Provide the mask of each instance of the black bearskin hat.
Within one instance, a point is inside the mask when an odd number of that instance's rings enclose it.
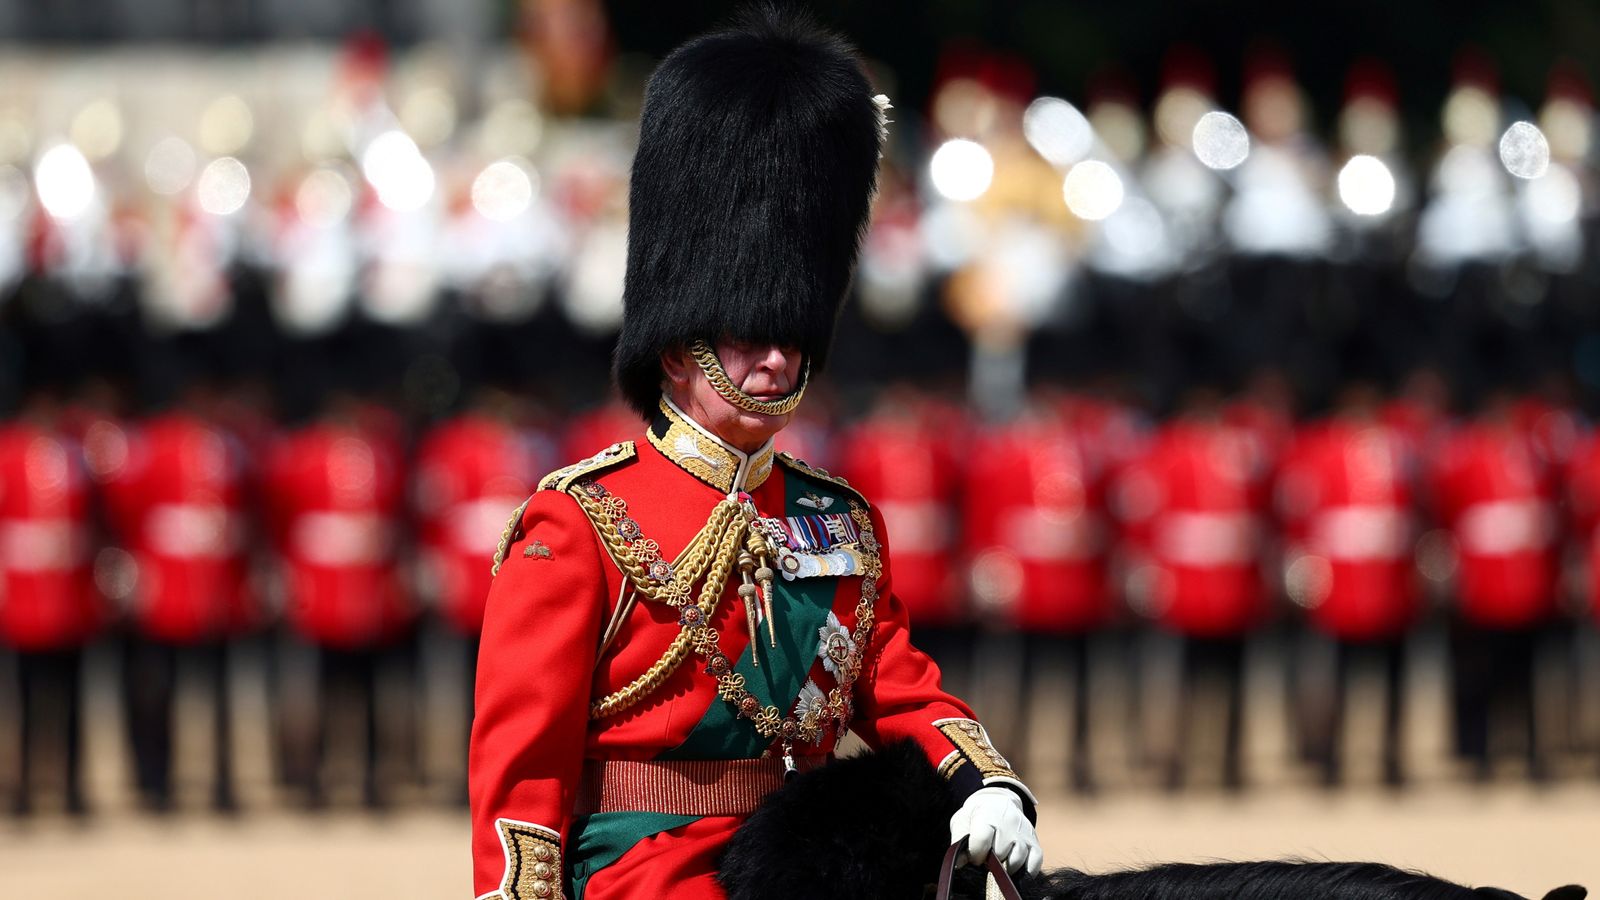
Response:
[[[867,220],[880,147],[880,111],[852,46],[795,12],[762,2],[745,10],[732,26],[691,40],[673,51],[654,72],[647,85],[631,178],[624,318],[614,357],[616,381],[629,404],[648,418],[655,410],[663,377],[659,354],[701,338],[711,344],[722,338],[799,347],[806,355],[814,375],[823,365]]]

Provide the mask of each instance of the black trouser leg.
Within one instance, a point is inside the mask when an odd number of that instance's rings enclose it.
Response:
[[[1244,780],[1242,743],[1243,739],[1245,698],[1244,669],[1244,645],[1242,639],[1224,639],[1218,642],[1219,668],[1225,683],[1224,687],[1227,705],[1222,764],[1223,784],[1227,789],[1243,788]]]
[[[17,656],[17,679],[19,713],[18,722],[18,757],[16,793],[13,799],[13,813],[20,816],[31,813],[33,790],[33,761],[38,738],[39,690],[38,684],[42,676],[40,654],[20,651]]]
[[[1030,771],[1034,762],[1034,755],[1031,751],[1032,728],[1029,714],[1030,702],[1041,667],[1041,659],[1051,651],[1045,636],[1032,633],[1025,633],[1020,636],[1021,665],[1017,689],[1008,712],[1010,728],[1006,746],[998,749],[1009,757],[1022,773]]]
[[[1015,725],[1011,736],[1014,744],[1001,752],[1009,752],[1014,759],[1031,768],[1036,760],[1030,744],[1031,724],[1029,719],[1030,697],[1039,686],[1037,680],[1052,659],[1065,659],[1070,665],[1069,675],[1072,679],[1072,709],[1068,724],[1069,780],[1076,788],[1087,789],[1089,785],[1088,748],[1089,739],[1087,639],[1080,635],[1066,636],[1038,634],[1025,634],[1022,641],[1022,668],[1020,688],[1013,711]]]
[[[133,635],[127,642],[124,666],[126,714],[135,763],[136,782],[143,802],[155,811],[170,809],[172,801],[171,777],[172,759],[172,706],[176,680],[176,653],[173,647]]]
[[[326,772],[334,723],[342,717],[350,666],[348,652],[324,647],[317,650],[317,705],[312,749],[304,775],[309,805],[315,808],[324,805],[327,799],[327,785]]]
[[[233,811],[237,804],[234,790],[231,715],[231,692],[229,686],[229,649],[227,644],[219,642],[199,649],[196,654],[202,665],[203,674],[209,681],[212,695],[213,721],[213,806],[220,811]]]
[[[427,773],[423,755],[424,695],[420,689],[422,673],[422,651],[425,629],[418,624],[392,645],[374,651],[373,685],[370,696],[376,710],[380,740],[386,738],[390,745],[383,748],[383,754],[391,763],[395,772],[418,785],[426,785]],[[397,684],[399,688],[394,694],[396,702],[384,704],[382,700],[382,687],[385,683]]]
[[[1326,737],[1326,702],[1330,693],[1324,681],[1326,670],[1307,671],[1309,660],[1320,660],[1320,643],[1328,641],[1325,637],[1304,627],[1295,627],[1283,638],[1289,650],[1284,670],[1285,696],[1285,717],[1290,725],[1293,752],[1300,761],[1309,765],[1322,763],[1324,746],[1321,742]]]
[[[69,813],[79,815],[87,813],[87,803],[84,795],[82,776],[83,745],[82,734],[82,654],[79,649],[62,651],[58,658],[60,670],[57,682],[60,691],[59,708],[64,719],[64,790],[66,807]]]
[[[379,766],[381,755],[381,737],[378,682],[378,653],[366,652],[359,655],[357,678],[364,711],[365,727],[363,786],[363,801],[370,809],[384,806],[384,798],[380,789]]]
[[[1403,747],[1402,733],[1405,706],[1406,642],[1402,636],[1380,645],[1385,673],[1385,691],[1386,695],[1382,757],[1384,783],[1392,786],[1400,786],[1404,780]]]
[[[1342,760],[1348,693],[1356,648],[1348,642],[1336,640],[1332,648],[1333,666],[1326,687],[1326,705],[1316,734],[1315,753],[1323,784],[1331,787],[1337,785],[1342,777]]]
[[[359,712],[363,734],[361,751],[362,769],[360,776],[364,804],[375,807],[383,804],[377,770],[381,752],[377,687],[379,651],[366,649],[349,650],[322,648],[319,653],[319,705],[315,763],[312,768],[310,796],[313,806],[325,803],[331,738],[337,721],[350,721],[350,713]]]
[[[0,671],[5,677],[0,683],[0,701],[8,715],[0,719],[0,725],[5,725],[4,740],[14,749],[9,758],[16,761],[9,773],[18,777],[12,784],[13,791],[7,798],[7,807],[15,815],[26,814],[25,783],[20,777],[25,748],[23,732],[22,711],[24,699],[21,687],[21,665],[20,654],[0,649]]]
[[[1482,630],[1457,621],[1451,628],[1452,667],[1456,746],[1458,754],[1473,764],[1477,778],[1486,778],[1490,773],[1489,754],[1489,707],[1493,648],[1487,645],[1488,635]]]
[[[1173,696],[1173,721],[1169,737],[1171,744],[1166,750],[1166,771],[1164,775],[1165,789],[1177,792],[1183,785],[1186,774],[1190,727],[1193,720],[1192,707],[1201,698],[1196,682],[1204,664],[1198,641],[1191,638],[1180,638],[1176,646],[1178,681]]]
[[[284,671],[286,664],[285,658],[289,641],[281,624],[260,637],[264,664],[264,675],[269,706],[270,736],[274,783],[282,789],[304,784],[304,757],[294,745],[295,720],[288,710],[290,704],[286,694]]]
[[[81,720],[82,652],[76,648],[70,649],[19,653],[17,660],[20,715],[19,730],[18,785],[12,808],[17,815],[25,815],[32,810],[36,775],[35,759],[40,755],[61,760],[64,780],[63,793],[68,812],[81,813],[85,807],[81,778],[82,760]]]
[[[1091,740],[1090,673],[1091,669],[1090,652],[1090,638],[1086,635],[1080,635],[1071,639],[1069,649],[1072,660],[1072,670],[1074,701],[1071,740],[1071,759],[1069,763],[1069,782],[1076,791],[1089,792],[1094,788],[1090,750]]]
[[[1501,706],[1495,728],[1510,737],[1514,728],[1522,742],[1529,774],[1534,780],[1542,780],[1546,775],[1538,725],[1538,711],[1535,699],[1535,650],[1539,636],[1537,631],[1529,629],[1497,633],[1495,637],[1494,674],[1493,684],[1499,686]]]

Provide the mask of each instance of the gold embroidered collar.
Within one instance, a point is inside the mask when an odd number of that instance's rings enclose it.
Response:
[[[769,439],[760,449],[748,454],[726,443],[687,415],[668,398],[662,396],[657,414],[649,425],[646,435],[650,443],[677,466],[726,495],[739,491],[754,492],[771,474],[774,459],[773,441]]]

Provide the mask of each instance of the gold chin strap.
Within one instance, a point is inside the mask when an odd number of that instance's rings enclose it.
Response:
[[[697,340],[692,343],[689,348],[692,355],[717,393],[732,406],[745,411],[763,415],[780,416],[792,413],[800,403],[809,382],[809,359],[805,365],[798,388],[780,400],[772,401],[761,401],[747,394],[730,380],[714,350],[703,341]]]

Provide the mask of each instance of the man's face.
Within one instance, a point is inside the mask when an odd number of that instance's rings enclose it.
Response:
[[[668,381],[668,396],[695,421],[730,444],[746,452],[755,450],[788,424],[792,414],[774,416],[745,411],[730,404],[720,396],[686,349],[665,353],[662,360]],[[746,394],[759,401],[776,401],[786,397],[800,384],[803,368],[803,355],[798,349],[720,340],[714,348],[730,380]]]

